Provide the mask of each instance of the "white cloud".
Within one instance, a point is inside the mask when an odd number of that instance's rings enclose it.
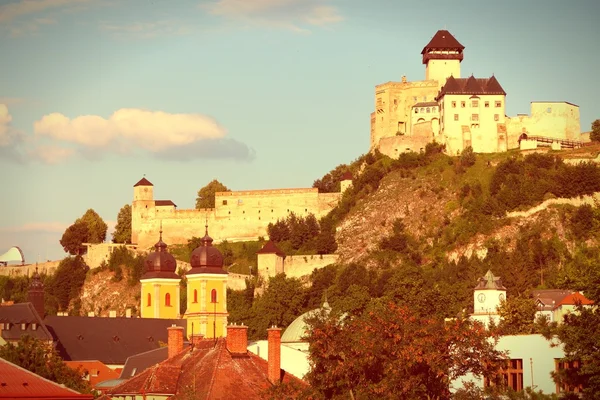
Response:
[[[218,0],[208,5],[202,4],[201,7],[206,9],[213,15],[243,21],[248,23],[289,29],[300,32],[307,32],[303,25],[322,26],[333,24],[342,21],[343,18],[335,7],[328,5],[328,0]]]
[[[0,231],[5,232],[34,232],[63,233],[67,229],[68,225],[63,223],[57,222],[33,222],[31,223],[26,223],[22,225],[9,227],[1,227]]]
[[[48,114],[34,123],[34,130],[36,135],[95,148],[107,148],[111,146],[119,148],[128,148],[135,147],[154,152],[164,150],[171,147],[187,145],[203,139],[215,139],[224,137],[226,132],[216,121],[209,117],[198,114],[173,114],[160,111],[151,111],[139,109],[120,109],[114,113],[107,119],[92,114],[71,119],[59,113]]]

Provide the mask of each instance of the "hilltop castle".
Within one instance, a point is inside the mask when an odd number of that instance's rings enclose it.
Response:
[[[439,30],[422,50],[422,62],[425,66],[425,80],[410,82],[403,76],[401,82],[388,82],[375,86],[375,110],[371,115],[371,135],[370,150],[378,149],[381,153],[395,158],[401,153],[409,151],[419,152],[429,143],[434,141],[445,144],[448,154],[455,155],[471,145],[475,152],[483,153],[502,152],[522,146],[519,139],[533,136],[562,141],[581,141],[579,106],[566,102],[531,102],[531,115],[519,115],[512,117],[505,116],[506,92],[494,75],[484,78],[461,78],[461,64],[465,47],[447,30]]]

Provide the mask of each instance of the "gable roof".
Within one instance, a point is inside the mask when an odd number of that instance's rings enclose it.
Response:
[[[87,371],[90,384],[94,387],[99,383],[108,380],[116,379],[119,377],[119,373],[113,370],[103,363],[99,361],[65,361],[65,364],[74,370]]]
[[[0,323],[10,323],[9,329],[1,329],[0,336],[7,341],[18,341],[22,336],[27,335],[39,340],[48,341],[53,341],[53,337],[44,324],[31,302],[20,303],[0,306]],[[25,330],[22,330],[22,323],[26,324]],[[36,329],[33,329],[33,324],[36,324]]]
[[[593,301],[588,299],[580,293],[579,292],[575,292],[571,294],[570,294],[564,298],[558,303],[556,307],[559,307],[563,305],[575,305],[579,303],[582,305],[591,305],[595,303]]]
[[[428,44],[422,50],[421,54],[425,54],[429,50],[458,50],[462,51],[465,47],[447,30],[438,30]]]
[[[479,278],[477,286],[473,289],[476,290],[488,289],[497,290],[507,290],[502,284],[500,277],[494,276],[490,269],[484,276],[485,277]]]
[[[534,298],[538,301],[545,306],[553,308],[557,304],[572,292],[568,290],[556,289],[541,289],[539,290],[533,290],[532,293]]]
[[[473,95],[506,95],[506,93],[496,78],[493,76],[489,78],[475,78],[473,75],[468,78],[455,78],[451,76],[447,78],[446,83],[442,87],[436,98],[437,101],[446,94]]]
[[[212,340],[205,340],[197,344],[192,351],[189,347],[177,355],[153,367],[147,369],[140,374],[107,391],[108,395],[133,395],[143,393],[147,395],[158,394],[174,395],[174,399],[186,397],[190,389],[195,388],[196,399],[205,399],[235,400],[242,399],[261,399],[262,392],[270,386],[267,370],[268,362],[251,353],[243,355],[233,355],[226,349],[226,340],[221,338],[216,343]],[[305,385],[304,381],[282,371],[282,382],[289,382],[293,381]]]
[[[122,379],[128,379],[139,374],[148,368],[168,359],[168,347],[161,347],[156,349],[151,350],[135,355],[129,357],[126,361],[119,378]]]
[[[271,240],[270,240],[255,254],[275,254],[279,256],[284,257],[286,256],[284,252],[277,247],[275,243]]]
[[[174,324],[183,327],[185,338],[186,321],[181,319],[129,318],[124,317],[106,318],[98,317],[56,316],[47,316],[44,322],[58,343],[56,347],[59,354],[65,361],[76,361],[97,360],[109,365],[124,365],[128,357],[154,349],[159,348],[159,341],[168,343],[167,328]]]
[[[153,184],[144,177],[134,185],[134,187],[141,186],[153,186]]]
[[[350,171],[346,171],[341,177],[340,179],[341,181],[346,180],[353,180],[353,176],[351,172]]]
[[[94,396],[90,394],[81,394],[71,389],[64,387],[5,360],[0,357],[0,398],[40,399],[93,399]]]

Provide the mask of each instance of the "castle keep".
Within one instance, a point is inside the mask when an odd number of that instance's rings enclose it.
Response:
[[[371,132],[370,151],[377,149],[387,156],[396,157],[401,153],[411,151],[420,152],[429,143],[434,141],[445,144],[448,154],[455,155],[471,145],[475,152],[483,153],[502,152],[522,146],[519,139],[527,136],[542,137],[559,141],[581,141],[579,106],[565,102],[531,102],[531,115],[520,115],[509,117],[505,115],[506,93],[495,76],[484,78],[467,77],[461,78],[461,64],[465,47],[447,30],[439,30],[422,50],[422,62],[425,66],[425,80],[410,82],[403,76],[401,82],[388,82],[375,86],[375,110],[371,115]]]
[[[267,237],[267,227],[269,223],[274,223],[279,219],[286,218],[291,212],[303,217],[313,213],[317,219],[324,216],[337,205],[341,197],[341,193],[321,193],[315,188],[283,189],[221,192],[215,193],[215,207],[201,210],[191,209],[179,210],[172,200],[155,200],[153,191],[154,185],[143,177],[134,187],[134,197],[132,205],[132,243],[136,244],[142,249],[147,249],[157,242],[161,221],[164,241],[173,244],[186,244],[189,239],[202,233],[206,224],[211,226],[215,233],[214,242],[229,241],[242,241],[257,240],[260,236]],[[341,188],[347,188],[351,182],[351,177],[345,177],[341,184]]]

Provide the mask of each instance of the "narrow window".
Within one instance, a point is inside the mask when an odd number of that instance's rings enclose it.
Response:
[[[456,108],[456,101],[452,101],[452,102],[451,105],[452,103],[452,108]]]
[[[495,114],[494,117],[494,121],[499,121],[499,114]]]
[[[217,303],[217,293],[216,289],[212,289],[211,292],[211,303]]]
[[[466,106],[466,102],[465,101],[461,101],[461,108],[465,108]]]
[[[425,111],[424,107],[423,109],[422,107],[420,110],[421,113],[424,113]]]
[[[432,112],[431,111],[431,110],[428,106],[426,109],[427,114],[428,113]]]
[[[459,121],[459,114],[454,114],[454,121]]]
[[[485,101],[484,106],[485,108],[489,108],[489,101]]]
[[[167,293],[165,296],[165,306],[171,306],[171,304],[170,299],[171,301],[170,293]]]
[[[147,295],[147,305],[148,307],[151,306],[151,295],[149,292]]]
[[[227,205],[227,200],[223,200],[222,203],[223,205]]]
[[[478,107],[478,100],[473,100],[472,103],[472,107],[474,108]]]
[[[437,107],[432,107],[432,112],[436,112],[437,111]]]
[[[478,121],[478,114],[472,114],[472,119],[470,120],[474,121]]]
[[[495,106],[496,108],[500,108],[501,106],[501,101],[495,101]]]
[[[198,290],[194,289],[193,296],[193,303],[197,303],[198,302],[197,295],[197,291]]]
[[[418,114],[418,108],[415,108],[415,113]]]

